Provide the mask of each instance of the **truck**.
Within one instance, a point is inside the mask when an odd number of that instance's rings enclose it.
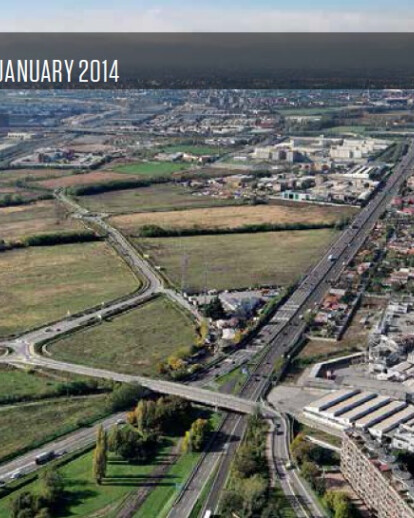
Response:
[[[46,463],[54,459],[55,457],[55,452],[52,450],[44,452],[43,452],[36,456],[35,458],[35,462],[37,465],[41,465]]]

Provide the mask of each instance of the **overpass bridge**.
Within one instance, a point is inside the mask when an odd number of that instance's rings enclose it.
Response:
[[[33,347],[27,348],[24,355],[20,354],[12,353],[3,357],[0,361],[6,363],[20,367],[24,365],[29,366],[35,366],[65,372],[70,372],[75,374],[127,383],[136,383],[157,393],[178,396],[193,402],[209,406],[214,408],[238,413],[251,415],[257,412],[265,413],[267,415],[274,415],[273,410],[258,402],[233,395],[218,392],[176,382],[155,379],[118,373],[86,366],[63,362],[54,360],[45,356],[40,355],[35,352]],[[8,343],[8,347],[13,348],[12,343]]]

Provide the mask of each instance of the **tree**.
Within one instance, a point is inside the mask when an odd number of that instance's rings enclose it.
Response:
[[[320,476],[320,470],[316,464],[314,462],[310,461],[304,461],[301,467],[301,472],[303,476],[307,481],[313,485],[314,481]]]
[[[120,445],[122,440],[122,436],[120,428],[116,425],[113,425],[110,430],[108,434],[108,447],[109,451],[113,452],[117,451]]]
[[[54,468],[50,468],[41,473],[40,477],[40,493],[41,499],[45,506],[52,510],[57,508],[59,504],[63,498],[64,494],[64,480],[60,473]]]
[[[208,433],[211,429],[209,421],[205,419],[198,418],[196,421],[194,421],[189,431],[186,432],[183,441],[183,451],[187,452],[190,451],[200,451],[204,445],[206,438]]]
[[[38,504],[38,499],[32,493],[28,491],[24,491],[18,495],[12,500],[11,505],[11,514],[12,518],[19,518],[23,517],[32,518],[35,516],[37,510]]]
[[[209,332],[209,328],[208,323],[206,319],[202,319],[202,320],[197,330],[197,338],[196,342],[199,347],[200,345],[200,347],[204,345],[208,337]]]
[[[106,433],[101,424],[98,429],[96,445],[94,453],[93,462],[93,471],[94,477],[98,484],[101,484],[103,479],[106,475],[107,461],[107,444]]]
[[[225,318],[226,316],[223,306],[219,297],[215,296],[209,303],[205,305],[204,310],[204,314],[205,316],[214,320],[219,320]]]
[[[110,402],[111,408],[114,412],[118,411],[127,410],[132,408],[137,405],[141,398],[145,396],[146,391],[141,385],[134,383],[126,383],[121,385],[114,389],[110,397]]]
[[[267,488],[267,481],[260,475],[256,474],[251,477],[244,479],[240,482],[239,490],[243,496],[243,508],[245,516],[251,516],[264,505]]]

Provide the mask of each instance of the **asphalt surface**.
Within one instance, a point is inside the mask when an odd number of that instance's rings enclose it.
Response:
[[[53,451],[57,457],[61,456],[67,453],[79,450],[93,443],[96,437],[97,430],[98,426],[102,424],[105,429],[107,429],[121,420],[125,419],[125,412],[115,414],[108,418],[98,422],[92,427],[85,428],[67,435],[60,439],[50,442],[43,446],[34,450],[0,466],[0,480],[7,482],[14,475],[19,478],[35,471],[40,468],[35,461],[36,457],[42,453]]]

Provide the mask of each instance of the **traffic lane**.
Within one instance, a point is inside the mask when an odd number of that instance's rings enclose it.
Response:
[[[58,440],[50,442],[43,446],[35,449],[15,459],[0,466],[0,479],[7,481],[14,472],[21,471],[25,475],[37,470],[39,467],[35,461],[37,456],[46,451],[62,452],[62,456],[74,452],[91,443],[96,435],[98,426],[103,425],[106,429],[120,421],[124,421],[125,413],[121,412],[98,422],[92,427],[83,429],[72,433]]]

